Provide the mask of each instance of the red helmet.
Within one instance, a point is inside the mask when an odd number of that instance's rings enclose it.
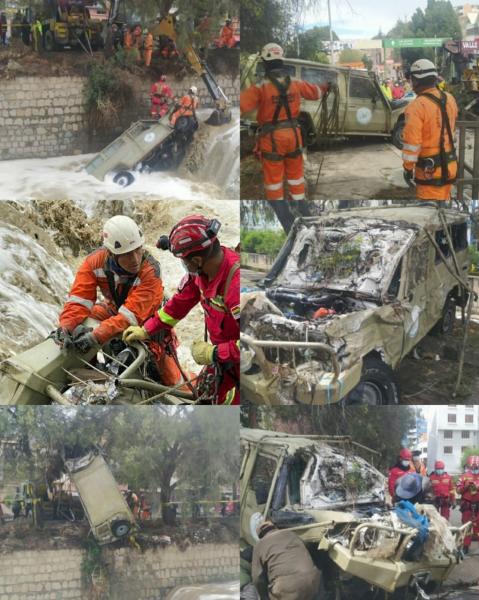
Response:
[[[399,454],[400,459],[405,460],[412,460],[412,454],[410,450],[406,448],[402,448]]]
[[[467,466],[471,467],[475,467],[479,466],[479,457],[475,455],[471,455],[469,456],[468,457],[466,463]]]
[[[443,461],[437,460],[434,467],[436,470],[439,469],[444,469],[445,467],[445,465]]]
[[[169,241],[169,249],[176,257],[185,258],[194,252],[200,252],[212,246],[213,242],[217,239],[217,234],[221,225],[219,221],[215,219],[209,219],[201,215],[191,215],[184,218],[176,224],[170,232]]]

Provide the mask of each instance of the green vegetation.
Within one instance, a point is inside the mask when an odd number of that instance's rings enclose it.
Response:
[[[92,576],[96,569],[104,567],[104,561],[102,555],[102,548],[93,537],[88,537],[85,546],[85,550],[82,561],[81,566],[83,585],[86,587],[90,585],[92,581]]]
[[[478,447],[475,447],[471,448],[467,448],[463,453],[461,459],[461,465],[463,469],[466,464],[467,458],[470,456],[479,456],[479,449]]]
[[[346,277],[352,273],[358,262],[361,253],[360,248],[357,244],[352,243],[339,246],[333,253],[325,253],[320,255],[317,260],[316,267],[322,273],[323,277],[329,278],[334,276],[341,277]]]
[[[269,256],[275,257],[281,248],[286,238],[286,235],[284,231],[265,230],[245,231],[242,230],[241,235],[241,245],[242,251],[247,252],[262,254]]]
[[[470,260],[471,260],[470,270],[469,273],[477,275],[479,272],[479,252],[478,248],[474,245],[469,245],[468,249],[469,253]]]

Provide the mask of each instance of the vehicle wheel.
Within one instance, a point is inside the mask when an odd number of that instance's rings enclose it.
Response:
[[[446,300],[441,317],[431,330],[431,335],[444,335],[448,334],[452,332],[454,326],[456,306],[454,302],[450,296]]]
[[[124,537],[130,532],[131,528],[131,523],[126,520],[119,520],[112,523],[111,528],[112,532],[114,536],[119,538]]]
[[[113,178],[113,182],[121,187],[127,187],[133,183],[135,179],[134,174],[129,171],[121,171],[117,173],[116,173]]]
[[[51,30],[47,30],[45,33],[44,40],[45,50],[50,52],[54,51],[58,49],[58,45],[56,43],[53,32]]]
[[[391,141],[394,146],[402,151],[403,145],[402,135],[405,124],[404,118],[399,118],[394,127],[392,132]]]
[[[377,356],[367,356],[364,360],[361,381],[345,398],[346,403],[351,404],[385,405],[390,404],[397,404],[399,401],[399,389],[395,379],[393,370]]]

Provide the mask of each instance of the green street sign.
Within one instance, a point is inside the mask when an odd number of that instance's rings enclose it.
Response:
[[[386,48],[400,49],[405,48],[433,48],[442,46],[443,42],[449,38],[405,38],[403,39],[383,39],[383,46],[386,50]]]

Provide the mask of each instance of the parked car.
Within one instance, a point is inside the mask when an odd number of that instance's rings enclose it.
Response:
[[[394,374],[404,357],[433,329],[438,333],[447,334],[454,326],[456,306],[466,306],[468,294],[452,274],[456,268],[438,211],[432,206],[391,206],[340,211],[317,217],[301,217],[296,220],[264,283],[265,290],[242,294],[241,342],[242,346],[241,384],[242,398],[257,404],[325,404],[341,400],[374,404],[390,404],[399,402],[399,391]],[[466,278],[469,267],[466,214],[448,209],[444,213],[461,277]],[[435,247],[433,240],[445,256],[446,265]]]

